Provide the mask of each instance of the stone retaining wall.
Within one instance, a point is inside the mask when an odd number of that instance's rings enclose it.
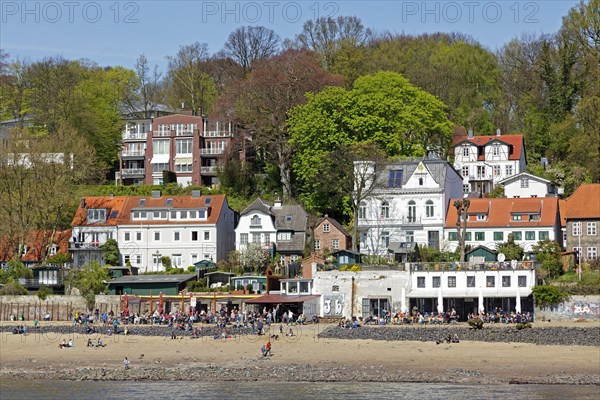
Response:
[[[18,319],[22,316],[25,321],[31,321],[35,319],[42,320],[46,314],[50,314],[54,321],[63,321],[68,319],[69,313],[84,312],[87,308],[84,298],[82,296],[66,295],[52,295],[43,301],[34,295],[27,295],[25,296],[0,296],[0,321],[10,321],[12,315]],[[120,296],[102,295],[96,295],[96,307],[101,313],[113,310],[118,313]]]
[[[574,296],[561,303],[548,307],[535,307],[535,315],[536,321],[559,320],[576,320],[580,319],[589,320],[600,320],[600,296],[597,295],[593,296]]]

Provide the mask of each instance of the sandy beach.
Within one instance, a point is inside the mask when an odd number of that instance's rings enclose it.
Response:
[[[272,342],[274,355],[264,358],[259,350],[268,337],[251,335],[216,340],[206,337],[196,339],[184,338],[172,339],[166,335],[152,337],[113,335],[101,335],[106,348],[86,347],[88,337],[95,343],[99,335],[71,335],[30,333],[26,336],[2,333],[0,344],[0,377],[52,379],[193,379],[197,372],[213,380],[245,380],[270,379],[280,381],[290,380],[327,381],[379,380],[415,382],[496,383],[533,383],[600,384],[600,346],[555,346],[520,343],[491,343],[471,341],[437,344],[433,342],[324,339],[317,334],[328,327],[324,324],[293,326],[296,337],[281,336]],[[59,342],[73,337],[75,347],[68,349],[59,349]],[[600,322],[586,322],[575,325],[600,328]],[[129,371],[124,371],[123,361],[126,356],[131,362]],[[279,333],[279,325],[274,325],[271,331]],[[364,327],[358,329],[379,329],[376,327]],[[426,327],[415,327],[411,329],[431,329]]]

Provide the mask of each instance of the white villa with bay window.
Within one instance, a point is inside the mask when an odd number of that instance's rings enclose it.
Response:
[[[405,161],[386,165],[382,171],[375,171],[375,163],[355,162],[355,168],[371,168],[370,174],[378,182],[368,197],[359,204],[358,221],[358,229],[360,233],[360,248],[362,252],[372,255],[386,255],[391,243],[412,243],[437,248],[442,246],[443,230],[449,199],[462,194],[462,179],[448,162],[437,159],[427,159],[422,161]]]

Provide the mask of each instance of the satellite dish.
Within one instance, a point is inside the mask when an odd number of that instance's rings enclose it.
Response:
[[[497,256],[497,260],[500,262],[504,262],[506,258],[505,254],[501,253],[500,252]]]

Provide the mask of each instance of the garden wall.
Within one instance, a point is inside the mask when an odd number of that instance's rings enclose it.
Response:
[[[535,317],[536,321],[551,320],[575,320],[579,319],[592,320],[600,320],[600,296],[596,295],[591,295],[587,296],[572,296],[566,300],[558,304],[548,307],[535,307]]]
[[[10,321],[11,316],[16,316],[17,320],[21,315],[25,321],[32,321],[37,318],[41,322],[46,314],[50,314],[53,321],[63,321],[68,320],[69,313],[83,312],[87,310],[85,300],[82,296],[68,295],[52,295],[42,302],[36,295],[27,295],[23,296],[0,296],[0,321]],[[100,295],[96,295],[96,308],[98,308],[100,313],[112,311],[119,312],[119,302],[120,296]]]

